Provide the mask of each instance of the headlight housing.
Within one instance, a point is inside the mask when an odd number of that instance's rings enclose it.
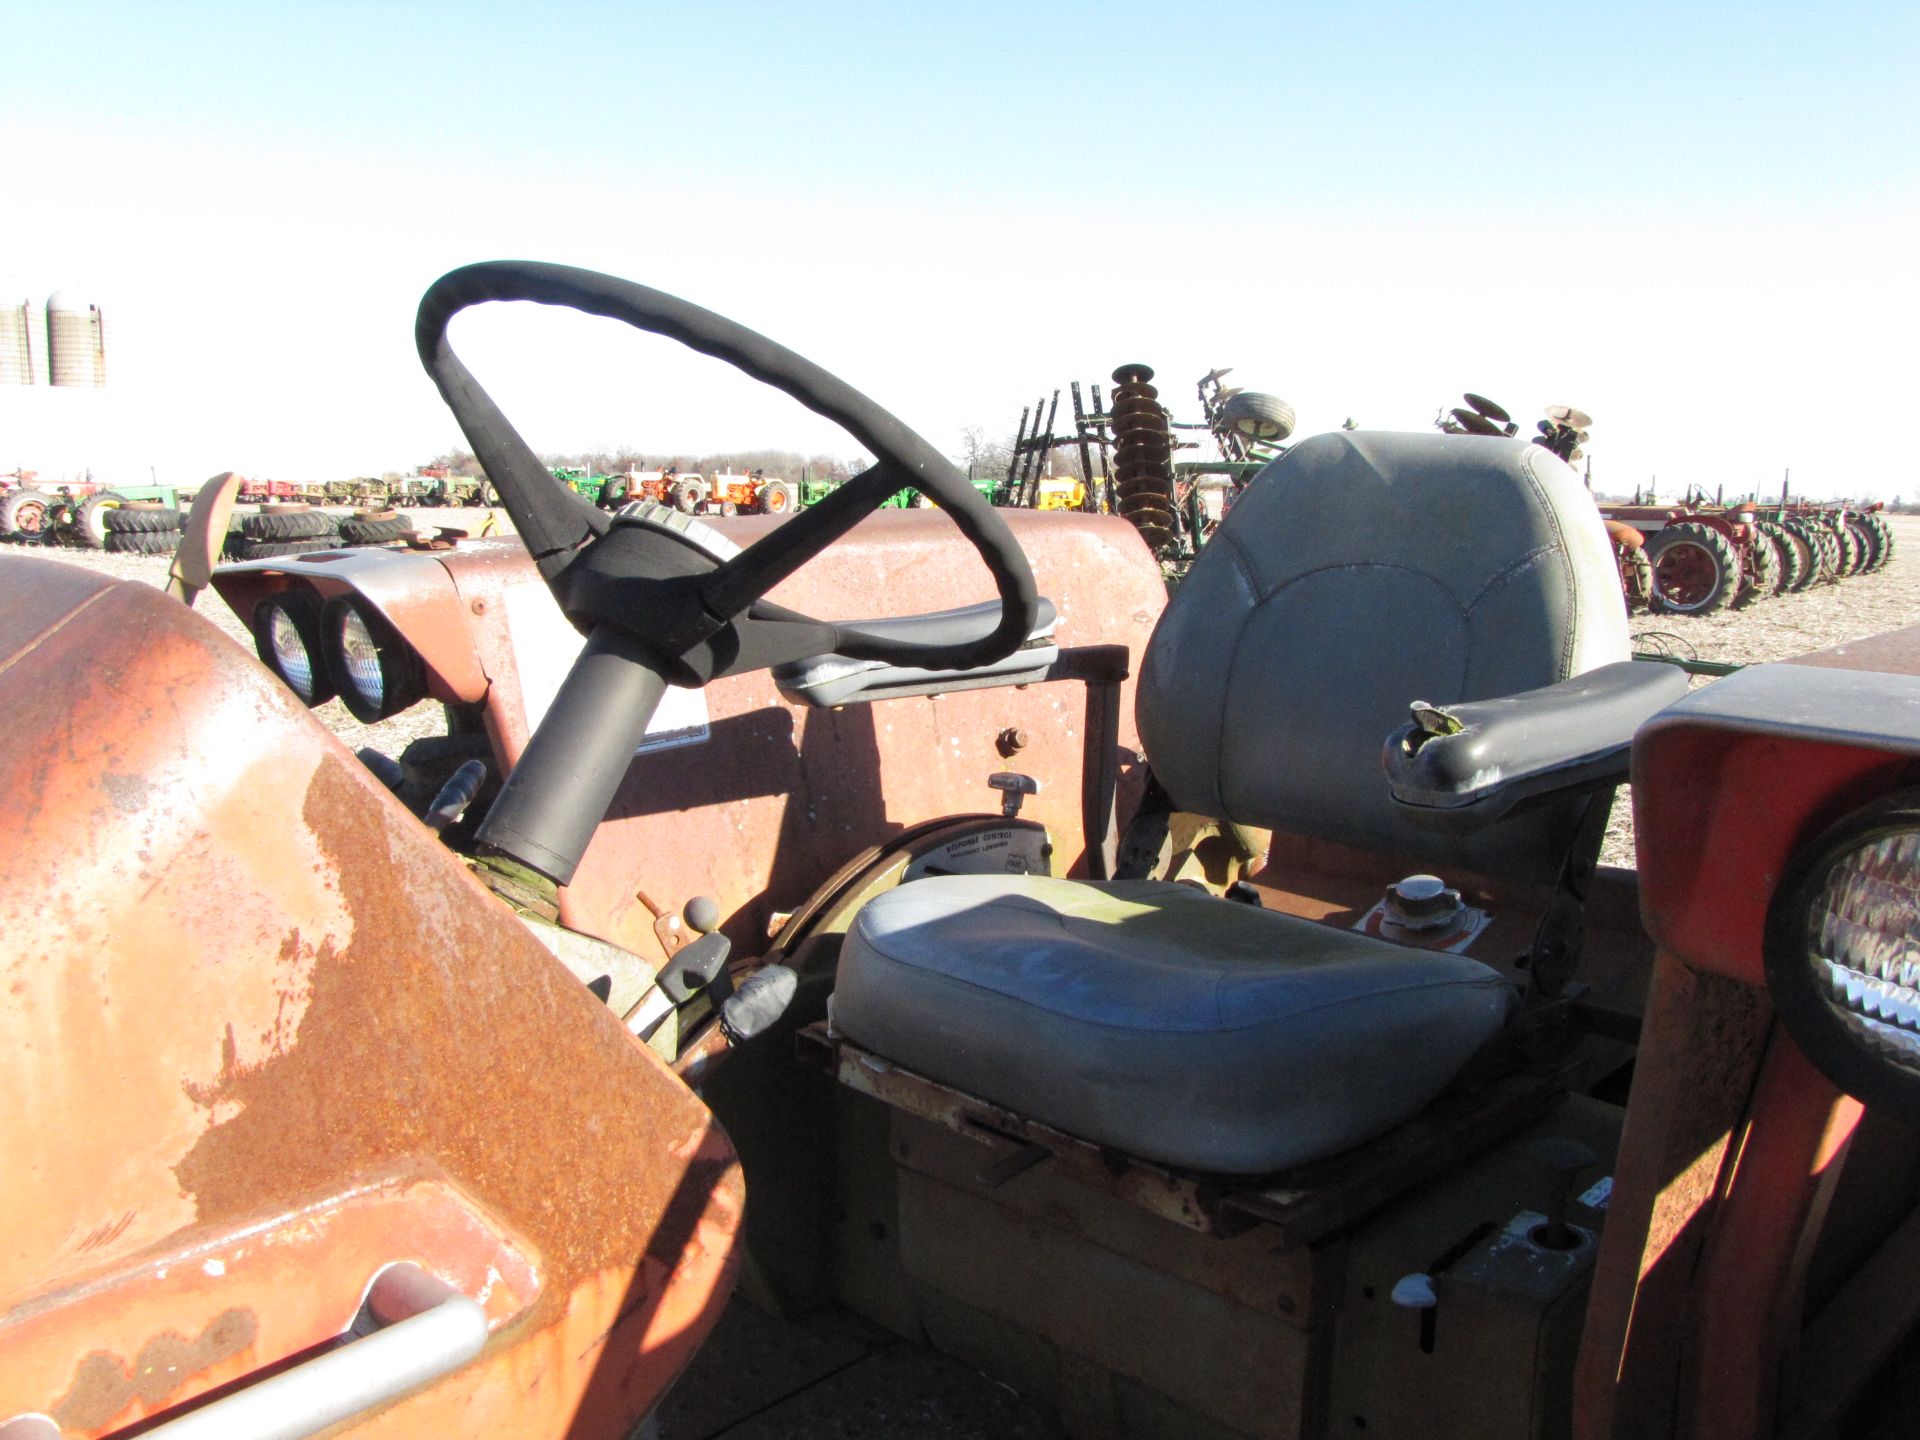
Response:
[[[1769,989],[1782,1022],[1814,1063],[1841,1089],[1910,1123],[1920,1122],[1920,791],[1907,790],[1856,811],[1803,850],[1788,867],[1776,891],[1767,921],[1765,964]]]
[[[268,596],[255,605],[250,626],[259,658],[309,707],[320,705],[336,694],[334,682],[322,654],[322,607],[319,597],[311,591],[295,589]]]
[[[414,650],[384,618],[356,599],[342,596],[327,604],[321,626],[329,674],[348,710],[364,724],[372,724],[398,714],[426,696],[423,664]]]

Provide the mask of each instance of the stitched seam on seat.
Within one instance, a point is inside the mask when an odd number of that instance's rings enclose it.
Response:
[[[1561,672],[1558,678],[1568,678],[1571,673],[1577,630],[1579,597],[1571,552],[1560,519],[1559,511],[1540,480],[1535,467],[1540,462],[1532,452],[1539,447],[1529,445],[1523,453],[1521,471],[1554,533],[1555,547],[1567,560],[1563,581],[1567,602],[1561,637],[1562,652],[1557,669]]]
[[[1495,588],[1507,582],[1523,571],[1531,567],[1542,557],[1557,553],[1553,545],[1543,545],[1531,551],[1497,573],[1488,580],[1467,604],[1465,612],[1470,619],[1472,614]]]
[[[1412,575],[1433,582],[1439,590],[1454,602],[1464,616],[1467,612],[1452,589],[1432,572],[1409,565],[1395,564],[1383,561],[1362,559],[1333,562],[1300,572],[1258,596],[1259,603],[1263,605],[1286,590],[1309,578],[1332,572],[1344,570],[1379,569]]]
[[[1113,1032],[1133,1034],[1210,1034],[1208,1027],[1156,1031],[1147,1026],[1123,1024],[1090,1018],[1053,1008],[1003,990],[942,971],[925,968],[887,953],[867,937],[868,950],[891,964],[911,971],[916,976],[997,998],[1009,1004],[1020,1005],[1037,1014],[1052,1015],[1071,1022]],[[1397,995],[1465,988],[1516,987],[1489,968],[1485,976],[1407,985],[1349,996],[1239,1025],[1229,1025],[1223,1021],[1211,1029],[1233,1033],[1286,1023],[1298,1018]],[[1225,972],[1215,972],[1216,985]]]
[[[1309,578],[1339,571],[1377,569],[1410,575],[1433,583],[1438,590],[1453,602],[1468,630],[1468,653],[1462,667],[1463,676],[1470,671],[1471,653],[1470,611],[1462,607],[1457,596],[1439,577],[1415,567],[1376,561],[1359,560],[1331,563],[1295,574],[1284,582],[1264,592],[1255,587],[1255,603],[1238,628],[1225,670],[1220,720],[1215,739],[1214,779],[1217,816],[1230,818],[1224,797],[1225,731],[1233,707],[1227,703],[1227,695],[1252,615],[1289,589]]]
[[[1227,540],[1229,558],[1245,589],[1254,602],[1237,626],[1221,675],[1220,713],[1214,741],[1213,792],[1213,814],[1217,817],[1227,817],[1224,776],[1225,733],[1231,710],[1228,694],[1247,630],[1247,618],[1265,602],[1258,576],[1252,568],[1251,561],[1237,539],[1230,533],[1215,535],[1214,540]]]

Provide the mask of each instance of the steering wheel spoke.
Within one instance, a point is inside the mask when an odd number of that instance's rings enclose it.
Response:
[[[452,271],[428,289],[415,324],[418,352],[569,619],[587,635],[597,680],[576,690],[631,710],[619,695],[659,695],[652,682],[625,687],[606,678],[637,666],[659,681],[688,685],[821,652],[932,669],[965,668],[1000,660],[1023,643],[1035,623],[1039,602],[1032,572],[1005,521],[942,454],[882,407],[803,357],[731,321],[659,291],[589,271],[535,262],[488,262]],[[638,514],[610,519],[551,475],[451,348],[446,334],[453,316],[477,304],[525,300],[612,318],[723,360],[841,425],[877,459],[872,467],[740,552]],[[891,496],[909,485],[929,495],[980,554],[1002,601],[999,623],[989,634],[947,645],[898,640],[813,619],[765,602],[766,594]],[[480,840],[565,884],[620,781],[648,714],[595,715],[588,704],[551,706],[478,834]]]

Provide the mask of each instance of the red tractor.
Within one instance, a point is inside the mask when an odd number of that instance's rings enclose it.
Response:
[[[846,1424],[909,1435],[988,1371],[999,1433],[1143,1437],[1732,1437],[1909,1434],[1920,1204],[1920,641],[1908,631],[1688,690],[1672,667],[1633,663],[1601,525],[1576,474],[1523,441],[1341,432],[1299,442],[1242,493],[1172,598],[1141,536],[1120,516],[995,511],[930,444],[818,366],[704,309],[588,271],[504,261],[450,274],[421,303],[419,352],[515,519],[519,541],[243,563],[209,578],[256,635],[257,660],[170,596],[30,555],[0,555],[0,859],[9,950],[0,1164],[14,1181],[0,1266],[0,1421],[8,1440],[128,1435],[626,1436],[684,1397],[675,1434]],[[569,306],[699,342],[871,442],[878,461],[793,523],[598,509],[548,474],[447,343],[449,322],[482,299]],[[441,704],[447,731],[362,762],[308,713],[336,693],[365,721]],[[1596,863],[1615,791],[1632,781],[1639,871]],[[175,559],[182,596],[206,581],[218,536],[202,520]],[[776,1321],[811,1316],[810,1349],[770,1364]],[[694,1358],[737,1286],[744,1313],[711,1363]],[[906,473],[939,507],[879,513]]]

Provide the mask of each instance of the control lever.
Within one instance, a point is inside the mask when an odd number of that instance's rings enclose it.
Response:
[[[1542,1248],[1558,1251],[1572,1250],[1580,1244],[1580,1237],[1568,1223],[1567,1214],[1574,1181],[1579,1172],[1597,1163],[1595,1152],[1580,1141],[1559,1137],[1547,1137],[1535,1141],[1526,1148],[1529,1161],[1549,1178],[1551,1187],[1545,1222],[1534,1229],[1529,1237]]]
[[[713,989],[712,999],[716,1005],[731,992],[731,984],[724,984],[725,965],[730,953],[730,939],[716,931],[701,936],[680,949],[656,976],[655,984],[676,1005],[684,1003],[703,990]]]
[[[1026,775],[1009,771],[991,773],[988,779],[989,786],[1002,792],[1002,812],[1004,817],[1018,817],[1024,797],[1028,795],[1039,795],[1041,787],[1038,781]]]
[[[422,816],[423,822],[437,833],[460,821],[485,782],[488,772],[484,762],[476,758],[463,762],[446,781]]]
[[[726,968],[732,942],[716,928],[720,916],[717,903],[703,895],[689,901],[682,912],[690,928],[700,932],[699,937],[679,949],[656,975],[654,984],[623,1020],[629,1030],[642,1040],[650,1039],[668,1013],[705,991],[716,1009],[733,993],[730,975]]]

